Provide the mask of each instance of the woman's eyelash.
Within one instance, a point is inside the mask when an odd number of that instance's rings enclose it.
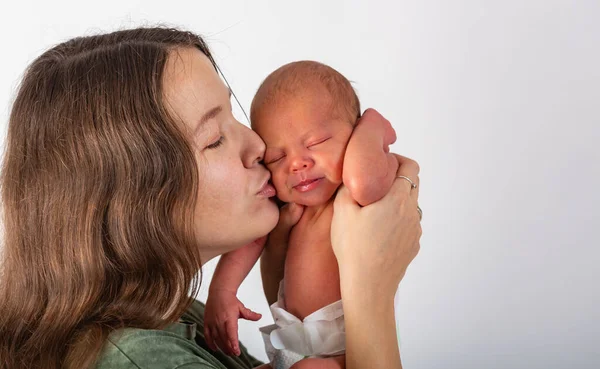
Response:
[[[223,140],[224,138],[223,136],[219,136],[221,137],[215,142],[207,146],[208,149],[213,149],[217,148],[223,144]]]

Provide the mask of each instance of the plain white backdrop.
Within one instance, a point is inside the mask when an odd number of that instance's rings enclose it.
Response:
[[[313,59],[329,64],[354,81],[364,107],[374,107],[391,120],[399,137],[392,150],[415,159],[422,165],[420,203],[424,213],[421,252],[410,267],[397,296],[404,368],[600,368],[600,287],[599,217],[600,153],[600,1],[517,0],[325,1],[157,1],[107,0],[101,1],[4,1],[0,7],[0,121],[3,144],[11,101],[25,67],[46,48],[72,37],[143,25],[165,24],[189,29],[206,36],[217,60],[245,109],[262,79],[281,64],[300,59]],[[240,337],[256,357],[266,359],[257,327],[271,323],[256,267],[242,286],[238,297],[249,307],[265,315],[259,323],[241,322]],[[201,299],[205,298],[215,262],[206,265]]]

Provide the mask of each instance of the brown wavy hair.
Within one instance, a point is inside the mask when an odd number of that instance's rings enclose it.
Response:
[[[199,48],[216,65],[205,42],[197,35],[179,30],[159,27],[134,29],[93,36],[76,38],[60,44],[42,54],[26,70],[11,111],[0,178],[4,240],[0,279],[0,368],[88,368],[93,366],[110,332],[123,327],[159,329],[176,320],[191,302],[199,287],[201,262],[192,221],[198,188],[198,173],[193,149],[181,122],[169,115],[163,92],[163,74],[167,60],[174,49],[188,47]]]

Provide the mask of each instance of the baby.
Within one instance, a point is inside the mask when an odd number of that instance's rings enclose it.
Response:
[[[251,110],[251,126],[266,143],[264,162],[272,175],[272,182],[281,201],[305,206],[302,216],[291,232],[286,256],[284,277],[279,288],[278,300],[270,307],[276,324],[261,328],[268,356],[274,369],[289,368],[302,359],[302,367],[345,368],[345,333],[337,262],[330,242],[330,230],[336,191],[343,184],[348,187],[353,198],[361,205],[367,205],[382,198],[391,188],[398,166],[397,158],[388,150],[397,137],[390,123],[357,123],[361,113],[359,101],[349,81],[334,69],[320,63],[309,61],[299,61],[282,66],[267,77],[253,99]],[[222,257],[215,272],[208,297],[205,333],[208,341],[217,341],[226,352],[239,355],[237,335],[237,318],[258,320],[260,315],[246,309],[236,296],[237,289],[262,252],[262,246],[253,244]]]

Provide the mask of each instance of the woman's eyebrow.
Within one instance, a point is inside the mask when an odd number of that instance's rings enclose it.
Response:
[[[219,113],[223,111],[223,110],[222,106],[218,106],[209,110],[208,112],[204,114],[200,120],[200,126],[204,125],[207,121],[211,119],[216,117]]]
[[[197,132],[205,123],[211,119],[215,118],[217,115],[223,111],[223,107],[219,105],[211,109],[202,116],[196,129]],[[231,90],[229,90],[229,99],[231,98],[232,94]]]

